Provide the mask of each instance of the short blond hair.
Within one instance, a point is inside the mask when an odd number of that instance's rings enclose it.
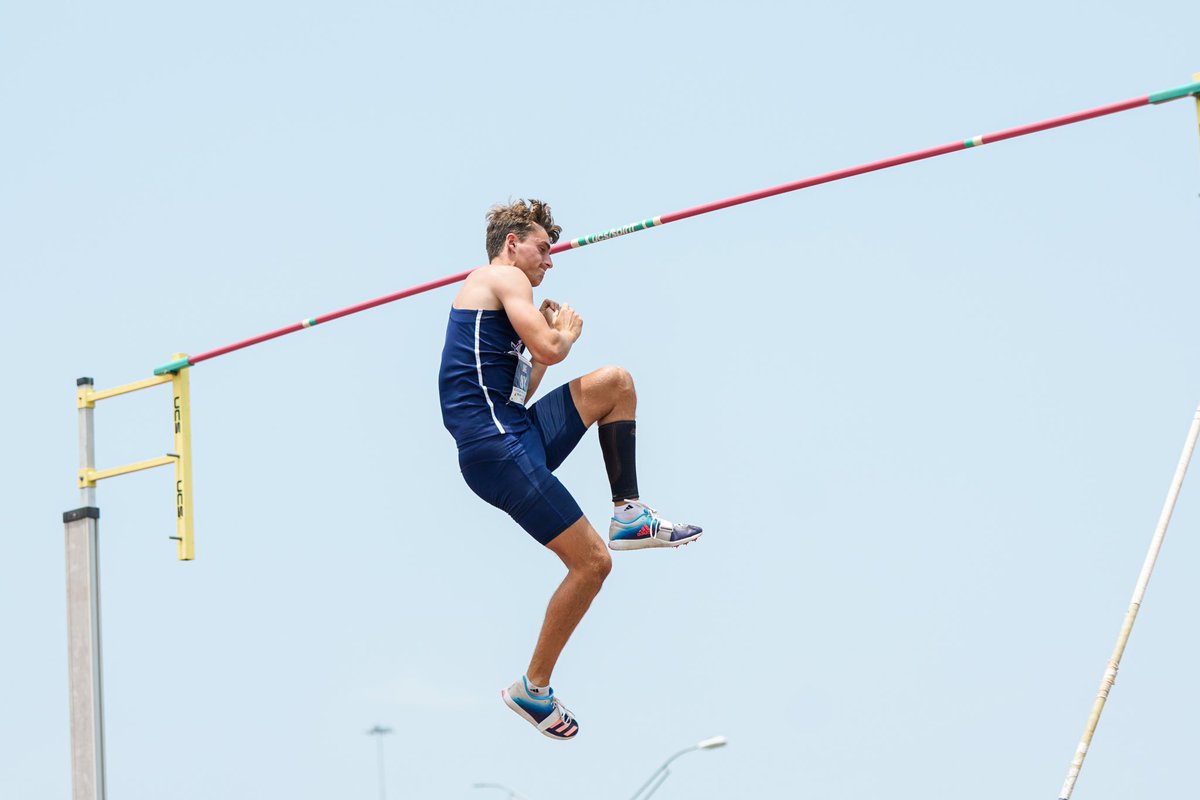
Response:
[[[521,199],[505,204],[497,204],[490,208],[487,214],[486,246],[488,258],[493,259],[502,252],[508,234],[513,233],[517,235],[518,240],[524,240],[533,230],[535,225],[543,228],[552,244],[558,241],[562,228],[554,223],[549,204],[533,198],[527,200]]]

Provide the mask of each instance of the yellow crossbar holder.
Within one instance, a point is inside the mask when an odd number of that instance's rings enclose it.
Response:
[[[1195,96],[1197,115],[1198,126],[1200,126],[1200,94]],[[1200,82],[1200,72],[1198,72],[1193,74],[1193,82]]]
[[[170,464],[175,466],[175,491],[176,533],[171,538],[177,542],[177,559],[189,561],[194,559],[194,542],[191,449],[190,400],[188,373],[186,368],[175,372],[100,391],[94,390],[89,384],[77,388],[77,408],[92,409],[98,401],[169,383],[172,387],[172,422],[174,438],[174,451],[163,456],[109,469],[82,468],[78,472],[78,486],[82,489],[96,486],[96,481]],[[186,354],[174,354],[173,359],[187,359]]]

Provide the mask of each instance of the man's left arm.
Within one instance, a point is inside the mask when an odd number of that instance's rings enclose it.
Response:
[[[539,363],[533,358],[529,384],[526,395],[527,402],[535,393],[549,365]],[[554,321],[560,306],[555,300],[544,299],[538,311],[545,317],[548,325],[554,327]]]
[[[526,400],[528,405],[529,399],[533,397],[548,367],[547,365],[541,364],[534,360],[531,366],[531,371],[528,389],[527,388]]]

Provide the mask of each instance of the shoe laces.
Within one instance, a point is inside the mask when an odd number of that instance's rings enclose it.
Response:
[[[643,514],[649,518],[649,524],[653,534],[657,534],[664,523],[656,509],[643,504]]]
[[[556,696],[551,696],[551,699],[555,708],[559,713],[561,719],[565,722],[572,722],[574,715]]]

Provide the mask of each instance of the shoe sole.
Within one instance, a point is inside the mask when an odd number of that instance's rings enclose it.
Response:
[[[514,701],[510,696],[507,689],[501,689],[502,698],[505,704],[533,726],[540,733],[548,738],[558,741],[570,741],[577,737],[578,727],[576,727],[576,734],[566,737],[556,735],[540,728],[539,723]]]
[[[616,551],[623,551],[658,548],[675,548],[689,544],[702,536],[703,531],[688,538],[673,542],[665,542],[653,537],[649,537],[641,539],[611,540],[608,544],[609,549]]]

